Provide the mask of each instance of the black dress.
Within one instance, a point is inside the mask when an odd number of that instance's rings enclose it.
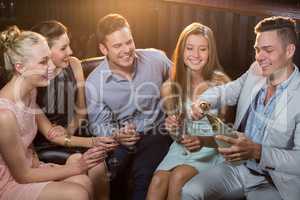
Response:
[[[49,87],[38,88],[37,103],[40,106],[51,123],[62,126],[66,128],[73,118],[75,113],[76,100],[77,92],[76,80],[73,72],[70,66],[63,69],[54,79],[50,81]],[[72,153],[82,151],[82,148],[70,148],[62,146],[57,145],[48,141],[41,133],[38,133],[34,141],[35,148],[41,161],[63,164],[68,156]]]
[[[74,116],[75,108],[76,92],[77,94],[76,80],[73,73],[71,67],[67,67],[62,70],[62,72],[57,75],[50,83],[47,87],[39,88],[38,91],[37,102],[51,122],[57,125],[60,125],[66,128]]]

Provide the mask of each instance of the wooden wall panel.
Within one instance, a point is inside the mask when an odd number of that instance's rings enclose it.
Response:
[[[176,43],[178,36],[185,26],[193,22],[200,22],[210,27],[214,32],[216,39],[218,50],[220,60],[225,70],[231,77],[235,78],[248,68],[253,59],[253,48],[252,48],[255,36],[253,32],[254,22],[255,17],[237,14],[229,12],[215,11],[213,12],[203,8],[192,5],[165,3],[159,11],[160,18],[163,18],[159,31],[160,38],[159,47],[165,50],[169,56],[171,55]],[[164,28],[163,26],[167,26],[169,28]]]

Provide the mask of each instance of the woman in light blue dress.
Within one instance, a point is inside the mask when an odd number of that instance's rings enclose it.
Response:
[[[223,158],[220,156],[215,148],[202,147],[201,150],[192,151],[188,151],[186,147],[182,143],[174,141],[171,146],[168,153],[160,164],[157,169],[157,171],[161,170],[165,170],[169,171],[181,165],[188,165],[193,167],[197,172],[202,171],[208,169],[217,164],[223,161]],[[187,122],[187,133],[191,136],[212,136],[214,135],[212,131],[211,127],[206,117],[201,120],[197,121],[193,121],[189,120]],[[219,112],[216,110],[210,110],[210,113],[216,114]],[[187,107],[190,107],[190,103],[189,101]]]
[[[185,183],[199,172],[209,169],[224,161],[215,148],[200,147],[203,140],[199,140],[197,136],[214,136],[209,121],[205,118],[198,121],[192,121],[189,115],[193,100],[200,94],[210,87],[226,83],[230,80],[223,72],[218,60],[217,52],[213,33],[210,28],[199,23],[192,23],[184,29],[179,38],[176,47],[173,60],[174,64],[171,80],[164,83],[161,89],[162,103],[165,110],[168,116],[165,125],[170,134],[175,140],[171,146],[168,153],[158,167],[152,179],[147,196],[148,200],[180,200],[181,189]],[[179,121],[184,121],[185,129],[188,134],[183,138],[178,139],[175,133],[183,124],[179,125]],[[218,114],[224,114],[224,109],[219,110],[210,110],[211,113]]]

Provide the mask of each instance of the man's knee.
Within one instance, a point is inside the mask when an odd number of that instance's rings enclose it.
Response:
[[[250,191],[245,194],[247,199],[252,200],[261,199],[259,198],[266,200],[280,200],[282,199],[279,192],[278,191],[273,185],[267,184],[266,185],[262,185],[257,188],[254,190]]]
[[[204,196],[204,186],[203,188],[201,182],[198,182],[194,180],[196,179],[192,179],[184,185],[181,192],[181,199],[184,200],[202,200]]]

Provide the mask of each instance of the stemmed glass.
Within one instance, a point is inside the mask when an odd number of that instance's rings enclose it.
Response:
[[[138,110],[135,110],[132,114],[128,115],[125,117],[119,120],[120,127],[123,128],[127,129],[128,128],[134,129],[136,132],[137,124],[136,117],[138,116],[139,112]],[[135,153],[137,149],[136,150],[136,145],[132,145],[127,147],[129,151],[127,152],[131,153]]]
[[[116,175],[116,169],[119,165],[120,164],[118,159],[114,154],[113,152],[109,152],[111,153],[110,159],[109,157],[108,163],[110,167],[110,168],[107,172],[107,174],[110,180],[112,180]],[[113,137],[116,137],[120,129],[120,125],[116,115],[114,112],[110,112],[112,113],[112,120],[109,126],[109,128],[111,131]]]
[[[183,116],[183,113],[182,102],[180,98],[181,97],[177,97],[177,99],[172,99],[173,101],[168,103],[167,106],[167,115],[170,116],[175,116],[176,120],[179,122],[179,126],[172,130],[170,135],[173,140],[177,142],[178,142],[182,139],[181,136],[181,124]]]
[[[183,105],[181,97],[178,96],[176,99],[173,99],[173,102],[169,102],[172,104],[169,104],[167,110],[167,114],[170,116],[174,115],[177,121],[178,121],[179,127],[175,127],[177,128],[173,131],[172,130],[170,135],[173,140],[177,142],[179,142],[183,139],[188,135],[188,119],[186,119],[184,106]],[[188,155],[188,150],[184,147],[183,146],[184,150],[183,155]]]
[[[188,127],[190,122],[190,119],[186,118],[184,118],[181,123],[181,136],[180,134],[181,139],[183,139],[189,135],[188,131]],[[183,150],[182,155],[188,155],[189,153],[189,151],[184,147],[183,146],[184,152]]]

